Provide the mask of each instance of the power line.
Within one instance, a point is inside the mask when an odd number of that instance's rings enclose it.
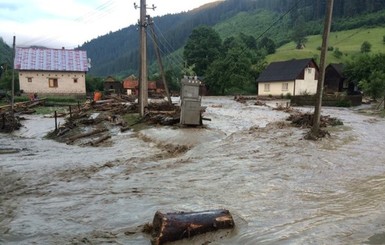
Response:
[[[261,34],[256,38],[256,42],[258,40],[264,35],[280,21],[287,15],[292,12],[296,7],[297,9],[298,4],[302,1],[304,0],[297,0],[297,2],[287,11],[282,15],[274,22]]]
[[[172,59],[176,57],[172,57],[170,53],[169,52],[167,56],[167,53],[158,45],[159,50],[162,55],[163,56],[167,58],[165,59],[168,59],[172,65],[179,66],[183,66],[183,62],[180,62],[180,61],[176,59]],[[155,42],[154,38],[151,36],[153,35],[149,35],[149,36],[153,42]],[[155,32],[155,36],[158,37],[158,34],[157,36]]]
[[[164,35],[159,27],[156,23],[154,23],[155,27],[160,34],[164,41],[165,41],[166,45],[162,44],[164,43],[160,41],[162,45],[166,48],[169,53],[170,54],[175,51],[175,49],[170,43]],[[183,63],[184,61],[183,57],[182,57],[178,55],[174,56],[177,58],[179,62]]]

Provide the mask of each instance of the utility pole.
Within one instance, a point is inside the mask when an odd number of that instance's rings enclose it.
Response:
[[[13,42],[12,59],[13,68],[12,71],[12,81],[11,101],[11,112],[13,116],[14,110],[14,100],[15,80],[15,54],[16,38],[17,37],[13,36]]]
[[[326,12],[324,27],[323,38],[322,42],[320,62],[320,67],[319,65],[320,71],[317,86],[316,102],[315,106],[314,117],[313,125],[310,133],[315,139],[318,136],[320,127],[320,121],[323,91],[325,76],[326,59],[327,55],[328,43],[331,26],[333,9],[334,0],[328,0],[328,4]]]
[[[145,109],[148,104],[148,88],[147,57],[147,38],[146,31],[148,24],[146,11],[147,9],[146,0],[140,0],[140,6],[134,5],[135,8],[140,8],[140,19],[139,23],[140,29],[140,64],[139,87],[139,95],[138,99],[139,105],[139,110],[140,116],[145,116]],[[151,9],[155,10],[154,4]]]
[[[154,45],[155,53],[156,51],[157,60],[162,78],[162,79],[166,94],[169,104],[172,104],[172,102],[167,84],[165,75],[163,63],[162,61],[160,52],[159,47],[155,33],[154,27],[153,26],[153,22],[150,16],[148,16],[148,17],[150,28],[151,33]]]

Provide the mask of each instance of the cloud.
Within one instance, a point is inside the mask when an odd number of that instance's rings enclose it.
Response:
[[[116,31],[136,23],[139,18],[139,10],[134,8],[134,2],[140,5],[140,0],[69,0],[62,1],[55,0],[7,0],[10,2],[0,3],[0,37],[3,37],[4,41],[10,44],[13,35],[17,36],[17,44],[22,46],[39,45],[55,48],[64,46],[69,48],[77,47],[85,42],[107,33]],[[151,0],[147,0],[147,6],[157,5],[156,11],[148,10],[148,14],[155,16],[159,16],[171,13],[186,11],[213,0],[182,0],[178,1],[172,0],[165,0],[159,1]]]
[[[13,11],[17,10],[18,7],[17,6],[15,3],[0,3],[0,10],[8,10]]]

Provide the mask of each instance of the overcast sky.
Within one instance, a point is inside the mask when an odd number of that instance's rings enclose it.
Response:
[[[86,42],[112,31],[113,32],[137,23],[140,15],[139,9],[134,9],[134,3],[140,5],[140,0],[0,0],[0,35],[7,44],[12,45],[13,36],[16,36],[16,46],[23,46],[37,45],[53,48],[74,48]],[[154,17],[164,15],[168,13],[177,13],[190,10],[198,7],[206,3],[213,2],[217,0],[147,0],[147,6],[150,7],[154,4],[156,7],[155,11],[148,9],[148,14]]]

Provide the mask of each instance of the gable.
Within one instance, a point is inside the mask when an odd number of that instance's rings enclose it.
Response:
[[[315,68],[318,73],[318,67],[313,59],[305,59],[297,60],[293,60],[277,62],[274,62],[267,66],[267,67],[260,75],[256,81],[259,82],[266,82],[289,81],[293,81],[299,78],[304,76],[304,68],[309,67]]]
[[[76,50],[58,49],[36,48],[17,48],[15,56],[15,69],[19,70],[42,71],[68,71],[87,72],[89,64],[88,61],[86,51]]]

